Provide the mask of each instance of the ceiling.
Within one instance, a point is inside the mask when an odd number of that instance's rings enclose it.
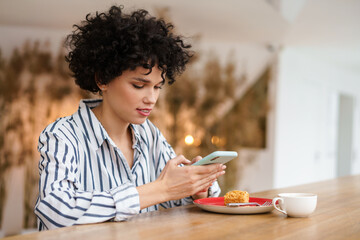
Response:
[[[145,8],[156,16],[156,9],[168,8],[168,14],[171,20],[175,24],[177,31],[186,36],[200,35],[204,39],[208,41],[217,41],[238,43],[243,42],[288,45],[329,47],[334,49],[339,48],[345,50],[344,57],[352,59],[360,64],[360,0],[354,0],[238,0],[137,0],[63,0],[59,1],[51,0],[0,0],[0,26],[26,26],[56,29],[70,31],[73,24],[78,23],[90,12],[105,11],[113,4],[125,5],[125,11],[130,11],[139,8]]]
[[[114,4],[124,5],[127,12],[137,8],[144,8],[156,15],[156,8],[168,8],[170,17],[181,33],[189,35],[201,34],[205,38],[218,40],[241,41],[282,42],[284,38],[290,43],[318,43],[325,44],[329,43],[336,44],[342,43],[355,44],[360,42],[360,0],[299,0],[295,1],[283,0],[250,0],[198,0],[116,0],[63,0],[59,1],[51,0],[0,0],[0,25],[11,25],[32,26],[65,29],[70,29],[73,24],[81,21],[88,12],[104,11]],[[292,21],[285,20],[288,13],[295,11],[293,6],[297,7],[297,18],[292,17]],[[298,3],[297,5],[288,2]]]
[[[221,40],[236,41],[277,41],[284,37],[288,24],[274,8],[266,2],[262,0],[222,0],[221,2],[217,0],[165,0],[121,0],[117,1],[109,0],[64,0],[58,1],[50,0],[46,1],[42,0],[0,0],[0,24],[7,25],[35,26],[65,29],[70,29],[72,25],[84,19],[85,15],[90,12],[101,11],[105,11],[113,4],[121,4],[125,6],[125,10],[128,11],[138,8],[145,8],[155,15],[157,8],[169,8],[168,12],[171,19],[182,34],[192,36],[200,33],[204,38]]]

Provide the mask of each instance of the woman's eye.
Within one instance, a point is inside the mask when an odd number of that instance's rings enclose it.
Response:
[[[162,89],[162,88],[164,85],[164,81],[155,86],[156,89]]]
[[[144,87],[143,85],[139,85],[133,84],[133,88],[134,87],[138,89],[140,89]]]

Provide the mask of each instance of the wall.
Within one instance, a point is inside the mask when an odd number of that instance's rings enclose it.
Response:
[[[266,136],[266,147],[263,149],[257,149],[243,148],[239,150],[240,161],[238,163],[240,171],[240,178],[237,184],[237,189],[245,190],[251,193],[263,191],[271,189],[274,187],[274,152],[275,144],[274,140],[275,128],[276,97],[277,89],[277,72],[278,64],[276,59],[278,55],[274,55],[271,61],[271,79],[268,88],[268,92],[269,110],[267,114],[267,123],[266,127],[267,131]]]
[[[337,64],[334,49],[327,51],[319,47],[315,48],[287,47],[280,53],[277,84],[275,120],[274,179],[274,187],[282,187],[323,180],[336,177],[337,162],[336,161],[338,96],[341,92],[353,96],[355,100],[355,111],[354,124],[353,141],[353,153],[359,152],[359,107],[357,103],[360,98],[360,72],[348,64]],[[352,165],[352,174],[360,173],[358,154],[353,154]]]
[[[2,56],[9,57],[14,49],[23,46],[24,42],[29,41],[38,41],[42,44],[49,42],[49,49],[53,54],[57,54],[62,46],[62,42],[65,38],[67,34],[71,33],[71,29],[69,30],[56,29],[36,27],[18,26],[14,26],[0,25],[0,45],[2,52]]]

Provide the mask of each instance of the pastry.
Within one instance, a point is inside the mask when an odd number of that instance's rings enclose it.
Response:
[[[249,201],[249,193],[246,191],[234,190],[226,193],[224,197],[224,203],[225,205],[229,203],[248,203]]]

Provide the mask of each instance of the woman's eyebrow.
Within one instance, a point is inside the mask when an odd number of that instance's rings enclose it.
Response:
[[[141,82],[148,83],[152,81],[143,78],[135,77],[133,79]]]
[[[132,78],[137,81],[139,81],[145,83],[149,83],[152,81],[143,78],[137,77]],[[165,80],[163,80],[158,83],[156,84],[160,84],[164,85],[165,84]]]

